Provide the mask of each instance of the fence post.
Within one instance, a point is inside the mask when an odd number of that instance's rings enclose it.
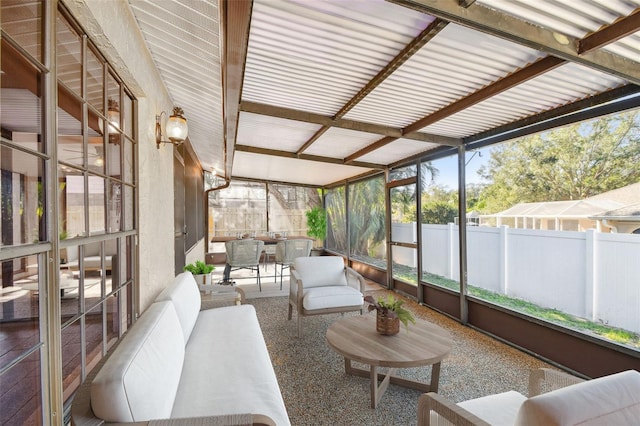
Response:
[[[499,247],[500,247],[498,255],[500,260],[500,269],[499,271],[500,287],[502,294],[507,295],[508,293],[508,255],[507,251],[508,233],[508,225],[501,225],[499,229],[499,233],[500,239]]]
[[[595,321],[597,320],[597,303],[596,276],[597,246],[596,242],[597,235],[595,229],[589,229],[585,231],[585,285],[585,317]]]

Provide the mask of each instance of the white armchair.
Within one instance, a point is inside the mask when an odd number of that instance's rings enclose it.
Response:
[[[634,369],[587,381],[563,372],[542,368],[531,371],[528,398],[516,391],[512,391],[481,397],[456,404],[435,393],[427,393],[420,396],[418,404],[418,426],[439,425],[475,426],[502,425],[634,425],[640,417],[640,373]]]
[[[363,277],[351,268],[345,266],[342,258],[335,256],[313,256],[309,257],[297,257],[291,266],[291,275],[288,316],[291,321],[293,308],[297,310],[298,337],[302,337],[302,317],[306,316],[357,311],[363,312],[365,281]]]

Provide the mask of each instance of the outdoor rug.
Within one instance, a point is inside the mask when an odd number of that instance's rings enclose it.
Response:
[[[369,379],[346,375],[344,371],[344,359],[329,348],[325,338],[327,328],[343,314],[303,317],[303,338],[297,339],[296,312],[291,321],[287,320],[288,299],[284,297],[251,299],[246,302],[255,306],[292,425],[415,425],[417,421],[417,400],[422,392],[393,385],[389,386],[376,409],[370,408]],[[445,316],[407,299],[406,305],[418,317],[432,322],[448,330],[451,334],[455,343],[451,354],[442,362],[438,393],[456,402],[513,389],[526,395],[529,371],[535,368],[552,366],[492,338],[463,326]],[[425,367],[398,370],[396,374],[416,380],[429,381],[431,366]],[[385,294],[386,290],[372,292],[375,297]],[[355,362],[356,367],[367,367]],[[357,312],[343,315],[357,315]],[[401,326],[401,332],[406,332]]]

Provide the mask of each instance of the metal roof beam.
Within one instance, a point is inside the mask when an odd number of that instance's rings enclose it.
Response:
[[[448,105],[433,113],[411,124],[402,130],[408,133],[415,132],[431,124],[441,120],[503,92],[551,70],[565,62],[564,60],[552,56],[548,56],[537,61],[496,81],[457,101]],[[345,161],[349,162],[382,147],[395,140],[395,138],[387,136],[356,152],[345,158]]]
[[[461,7],[456,0],[386,0],[392,3],[411,8],[433,16],[524,45],[534,49],[547,52],[551,55],[595,69],[624,79],[635,84],[640,84],[640,69],[636,62],[608,52],[603,50],[596,50],[580,55],[577,50],[578,40],[562,34],[558,37],[558,33],[483,6],[476,3],[468,8]],[[563,42],[559,42],[555,37],[560,39],[564,38]]]
[[[468,149],[474,149],[540,132],[586,120],[592,119],[606,115],[620,112],[640,106],[640,86],[629,84],[609,91],[546,111],[469,137],[465,139],[465,145]]]
[[[393,127],[345,119],[334,119],[330,117],[314,113],[252,102],[243,101],[240,105],[240,111],[286,119],[316,124],[323,126],[315,134],[319,136],[327,130],[332,127],[377,134],[384,136],[389,136],[445,145],[457,146],[461,144],[461,140],[457,138],[453,138],[439,135],[420,132],[415,132],[405,133],[402,129]],[[310,139],[314,139],[315,135]]]
[[[640,7],[628,16],[620,19],[613,23],[602,28],[579,40],[578,45],[578,54],[583,54],[604,46],[636,32],[640,30]]]
[[[239,152],[245,152],[257,154],[273,156],[286,158],[299,159],[318,162],[345,165],[344,159],[306,154],[299,154],[287,151],[277,150],[265,148],[243,145],[236,145],[235,149]],[[384,170],[386,166],[381,164],[362,162],[353,162],[348,165],[359,167]]]
[[[332,118],[339,119],[342,117],[362,100],[386,79],[397,69],[417,52],[443,29],[449,23],[436,18],[417,36],[408,44],[384,67],[355,95],[348,101],[343,106]],[[315,134],[298,149],[297,153],[300,154],[315,142],[328,128],[320,129],[316,134]]]

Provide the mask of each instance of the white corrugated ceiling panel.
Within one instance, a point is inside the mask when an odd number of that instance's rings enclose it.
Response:
[[[189,126],[189,138],[204,168],[223,170],[224,150],[222,111],[222,96],[220,72],[219,32],[217,0],[181,1],[128,0],[131,6],[159,71],[175,106],[182,107]]]
[[[267,175],[271,181],[292,182],[311,185],[325,185],[370,171],[371,169],[359,167],[290,158],[262,155],[244,152],[236,152],[234,156],[233,177],[238,177],[254,179],[263,179]]]
[[[430,143],[407,139],[402,138],[397,140],[361,157],[357,160],[370,163],[387,165],[411,156],[437,147],[439,145]]]
[[[424,28],[433,18],[415,11],[379,0],[360,2],[334,0],[330,1],[288,1],[254,0],[242,98],[246,100],[329,115],[333,115],[351,98]]]
[[[238,132],[237,137],[237,144],[244,145],[295,152],[310,138],[315,134],[321,125],[284,119],[257,114],[242,112],[240,115]]]
[[[571,0],[478,0],[478,4],[492,8],[538,25],[579,39],[599,29],[604,25],[611,24],[621,17],[631,14],[635,9],[640,8],[640,0],[597,0],[593,1]],[[602,49],[636,61],[640,61],[640,31],[605,46]]]
[[[450,24],[403,65],[390,77],[347,114],[345,118],[370,122],[398,127],[404,127],[420,119],[506,75],[538,59],[542,54],[531,49],[509,43],[499,38],[476,32],[461,26]]]
[[[490,129],[494,127],[579,100],[591,94],[605,91],[626,84],[624,80],[591,69],[574,63],[567,63],[559,67],[469,108],[422,129],[422,131],[441,134],[453,137],[464,137]]]
[[[307,154],[337,158],[344,158],[353,153],[361,149],[382,138],[382,136],[375,134],[338,128],[330,128],[307,149],[303,152]]]

